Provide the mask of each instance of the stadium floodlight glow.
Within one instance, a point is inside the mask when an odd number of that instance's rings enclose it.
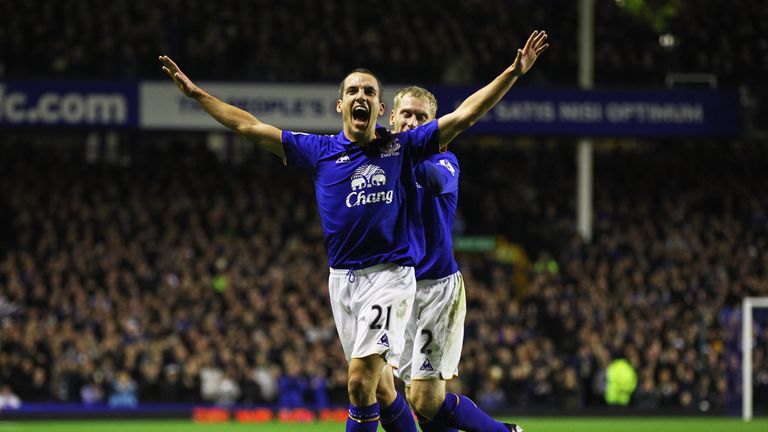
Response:
[[[753,338],[752,327],[753,329],[753,316],[752,312],[753,308],[768,308],[768,297],[748,297],[744,299],[742,307],[742,409],[742,417],[744,421],[751,421],[753,414],[753,398],[752,375],[752,360]]]
[[[661,47],[669,49],[674,48],[677,44],[677,40],[675,36],[669,33],[666,33],[659,36],[659,43]]]

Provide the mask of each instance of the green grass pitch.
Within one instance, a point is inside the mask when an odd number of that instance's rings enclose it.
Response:
[[[340,423],[328,423],[320,422],[296,424],[276,423],[250,424],[229,423],[219,424],[202,424],[189,421],[161,420],[144,421],[134,420],[94,421],[88,420],[44,421],[4,421],[0,415],[0,432],[188,432],[287,432],[291,431],[308,432],[335,432],[344,431],[344,425]],[[737,418],[713,418],[697,417],[659,418],[615,417],[613,418],[523,418],[518,420],[527,432],[674,432],[697,431],[760,432],[768,431],[768,418],[758,418],[746,424]]]

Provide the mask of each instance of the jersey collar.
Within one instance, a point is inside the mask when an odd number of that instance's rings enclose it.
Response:
[[[376,128],[376,132],[378,137],[377,139],[388,138],[391,134],[391,132],[385,128],[380,126],[377,124]],[[346,146],[350,144],[356,145],[345,136],[343,128],[336,137],[336,140],[341,144]]]

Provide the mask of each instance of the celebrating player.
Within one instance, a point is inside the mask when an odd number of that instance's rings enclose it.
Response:
[[[409,400],[417,412],[422,430],[426,432],[454,431],[460,426],[463,430],[502,431],[523,431],[519,426],[496,422],[462,395],[446,395],[446,380],[456,377],[463,341],[466,300],[463,279],[453,254],[452,233],[458,200],[459,165],[456,156],[450,150],[440,154],[433,154],[416,164],[415,171],[426,242],[426,254],[416,267],[417,291],[410,320],[406,328],[406,348],[401,357],[397,374],[405,383]],[[389,122],[394,132],[408,131],[434,120],[437,109],[437,101],[429,91],[420,87],[406,87],[395,95]],[[382,374],[377,394],[379,400],[390,400],[395,391],[390,368]],[[381,418],[386,431],[393,432]]]
[[[260,121],[248,112],[223,102],[196,86],[168,56],[160,56],[164,72],[171,77],[185,95],[197,101],[208,114],[220,123],[282,158],[285,163],[296,165],[311,172],[315,182],[316,196],[330,264],[329,289],[334,318],[346,357],[349,361],[348,388],[350,403],[347,431],[376,431],[381,410],[376,400],[376,388],[385,365],[398,366],[398,354],[403,351],[405,326],[410,315],[416,288],[414,267],[424,256],[424,235],[418,210],[413,164],[444,148],[459,133],[472,125],[501,99],[515,81],[531,67],[540,53],[547,48],[545,32],[534,32],[511,66],[492,82],[468,98],[453,112],[414,130],[393,134],[382,128],[377,128],[376,119],[384,113],[379,80],[369,71],[357,70],[344,77],[335,109],[342,115],[343,129],[337,136],[324,136],[285,131]],[[451,412],[459,413],[458,407]]]
[[[451,238],[458,198],[459,163],[454,154],[448,151],[441,154],[433,154],[416,164],[415,172],[426,236],[426,255],[416,267],[417,291],[410,321],[406,327],[406,348],[400,359],[398,375],[405,382],[409,400],[417,412],[422,429],[426,432],[455,430],[453,426],[472,431],[514,430],[523,431],[519,426],[497,422],[484,413],[465,397],[445,394],[445,381],[456,376],[463,342],[463,328],[466,309],[466,299],[463,280],[453,255]],[[404,132],[433,121],[437,110],[437,100],[428,90],[418,87],[407,87],[399,91],[394,97],[390,121],[393,132]],[[389,401],[399,397],[395,391],[390,368],[384,371],[377,390],[378,401]],[[382,425],[389,432],[402,430],[390,426],[382,416]],[[461,410],[457,408],[463,398],[465,403]]]

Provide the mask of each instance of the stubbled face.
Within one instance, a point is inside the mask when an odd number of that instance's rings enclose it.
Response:
[[[431,104],[428,98],[422,97],[416,97],[409,95],[404,95],[400,100],[397,106],[395,106],[390,116],[390,122],[393,132],[402,132],[410,130],[429,122],[434,119],[431,109]]]
[[[357,72],[351,74],[345,79],[344,88],[341,97],[337,102],[337,112],[342,114],[344,129],[349,138],[356,141],[372,139],[375,135],[376,119],[384,113],[384,105],[380,99],[380,90],[375,77],[369,74]]]

